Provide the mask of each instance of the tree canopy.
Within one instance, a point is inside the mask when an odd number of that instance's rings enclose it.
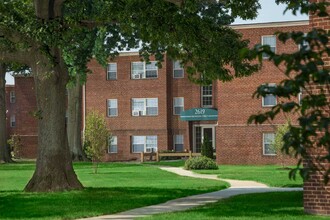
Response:
[[[238,16],[245,18],[252,18],[256,16],[256,11],[259,7],[258,1],[245,1],[238,4],[233,1],[166,1],[162,0],[148,1],[131,0],[127,1],[92,1],[88,0],[76,1],[53,0],[49,1],[26,0],[22,1],[3,0],[0,8],[1,16],[0,28],[1,42],[0,47],[2,52],[1,61],[13,61],[28,64],[32,61],[26,56],[33,48],[48,56],[51,61],[55,62],[53,56],[49,50],[54,46],[58,47],[65,54],[64,59],[68,69],[72,75],[86,72],[86,64],[93,55],[104,65],[108,57],[118,55],[121,49],[140,48],[140,53],[146,60],[151,55],[155,55],[158,60],[162,60],[165,51],[171,57],[179,59],[184,63],[192,63],[189,73],[193,74],[199,72],[206,73],[204,79],[217,78],[224,80],[232,79],[233,75],[227,65],[233,68],[238,75],[247,75],[252,73],[255,69],[237,55],[240,49],[247,46],[247,41],[240,41],[240,35],[227,26]]]

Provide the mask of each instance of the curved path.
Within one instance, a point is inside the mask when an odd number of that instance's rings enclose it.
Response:
[[[131,220],[137,218],[161,213],[179,211],[183,211],[192,208],[210,203],[218,202],[216,201],[233,196],[243,194],[256,193],[273,192],[296,191],[301,191],[303,188],[284,188],[268,187],[267,185],[253,181],[245,181],[225,179],[220,179],[215,175],[197,174],[182,168],[174,167],[160,167],[160,169],[177,174],[183,176],[208,179],[225,181],[230,183],[231,187],[227,189],[209,193],[191,196],[177,199],[171,200],[165,203],[130,210],[116,214],[100,216],[91,218],[86,218],[84,219],[96,220],[105,219],[127,220]]]
[[[196,178],[210,179],[215,180],[219,180],[227,182],[232,186],[229,188],[269,188],[267,185],[253,181],[244,181],[238,180],[224,179],[220,179],[216,176],[218,175],[201,174],[195,173],[191,171],[187,170],[182,169],[184,168],[178,167],[160,167],[160,169],[170,172],[175,173],[179,175],[184,176]]]

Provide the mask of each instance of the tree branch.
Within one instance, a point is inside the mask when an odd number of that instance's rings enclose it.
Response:
[[[174,4],[178,6],[182,6],[185,2],[185,0],[166,0],[166,1]],[[203,0],[202,2],[202,0],[199,2],[210,3],[214,3],[218,1],[215,0]],[[225,0],[220,1],[226,3],[228,2]]]
[[[27,43],[32,47],[37,45],[35,41],[32,39],[28,37],[23,35],[19,32],[14,30],[5,28],[0,26],[0,37],[3,37],[14,44],[23,43]]]
[[[62,9],[63,3],[67,0],[34,0],[34,4],[36,16],[41,19],[48,20],[57,17],[62,17]]]
[[[178,6],[181,6],[183,4],[184,0],[166,0],[166,1],[174,4]]]
[[[30,52],[26,51],[13,51],[15,52],[0,51],[0,62],[8,63],[17,62],[21,64],[25,64],[26,65],[31,66],[32,62],[31,56]]]

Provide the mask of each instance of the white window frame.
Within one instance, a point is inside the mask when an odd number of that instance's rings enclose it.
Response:
[[[174,149],[176,152],[180,152],[181,151],[177,151],[177,147],[176,146],[180,144],[183,146],[182,153],[184,150],[184,135],[180,134],[175,134],[177,135],[173,135],[173,139],[175,139],[173,141]],[[182,138],[181,137],[182,143],[178,143],[177,140],[177,136],[181,136]]]
[[[207,86],[201,86],[201,107],[206,108],[212,108],[213,106],[213,85],[209,85]],[[204,100],[203,98],[206,97],[211,97],[212,103],[211,105],[204,105]],[[211,95],[204,95],[203,91],[204,87],[211,87]]]
[[[200,124],[198,125],[193,125],[193,152],[196,152],[197,145],[196,140],[197,133],[196,131],[197,127],[200,127],[201,137],[201,142],[204,138],[204,134],[205,128],[211,128],[212,130],[212,148],[215,149],[216,149],[216,132],[215,134],[216,127],[219,125],[213,124]]]
[[[184,78],[184,69],[180,62],[181,61],[176,60],[174,61],[173,62],[173,78],[178,78],[176,79],[180,78]],[[182,71],[182,76],[175,76],[175,71]]]
[[[10,91],[10,103],[15,103],[16,102],[16,98],[15,91]]]
[[[183,110],[184,112],[184,97],[174,97],[173,100],[173,115],[180,115],[181,113]],[[180,105],[176,105],[176,100],[180,100],[178,99],[182,100],[182,104]],[[177,114],[175,110],[177,108],[182,108],[182,111],[180,111],[180,113],[178,114]]]
[[[113,154],[118,153],[118,140],[117,136],[110,136],[108,142],[108,152],[109,154]]]
[[[261,37],[261,44],[264,45],[268,45],[271,47],[269,48],[274,48],[274,53],[276,53],[277,47],[277,40],[276,35],[264,35],[262,36]],[[275,38],[275,46],[267,44],[264,43],[264,38],[265,38],[267,37],[271,37]],[[269,58],[268,54],[263,53],[262,57],[264,58],[262,59],[267,59]]]
[[[298,94],[298,98],[297,96],[298,100],[298,104],[301,105],[302,100],[303,96],[302,98],[303,94],[303,90],[304,89],[300,88],[300,92]]]
[[[272,107],[276,105],[277,105],[277,96],[275,95],[270,94],[266,95],[265,97],[262,97],[262,107]],[[271,96],[274,97],[275,101],[275,104],[266,105],[265,102],[265,98],[267,95],[267,97]],[[271,87],[276,87],[276,84],[274,83],[269,83],[268,86]]]
[[[107,102],[107,116],[110,117],[117,117],[118,115],[118,100],[116,99],[108,99]],[[116,113],[115,115],[111,115],[110,112],[111,109],[116,109]],[[115,103],[116,106],[111,106],[111,101],[115,101],[116,105]]]
[[[158,102],[158,98],[132,98],[132,116],[158,116],[159,112]],[[143,102],[143,109],[134,109],[134,101],[138,101]],[[157,113],[155,114],[148,114],[148,110],[147,112],[148,107],[153,108],[157,107]],[[152,100],[156,101],[157,105],[158,106],[148,106],[148,100]],[[138,113],[138,114],[136,113],[137,111]]]
[[[11,115],[10,118],[10,127],[16,127],[16,119],[15,115]]]
[[[298,48],[299,50],[303,47],[301,46],[304,46],[307,48],[304,50],[310,50],[310,46],[308,42],[304,40],[303,39],[302,44],[298,44]],[[307,33],[304,33],[303,37],[306,37],[307,35]]]
[[[158,78],[158,72],[157,61],[150,61],[150,63],[142,62],[131,62],[131,79],[135,79],[133,80],[140,79],[154,79]],[[134,64],[138,64],[143,65],[143,69],[139,71],[133,69]],[[147,72],[149,71],[156,71],[156,76],[154,77],[147,77]],[[152,66],[155,66],[155,68],[149,69],[147,68]]]
[[[107,80],[117,80],[117,63],[108,63],[107,68]],[[115,78],[110,78],[110,73],[115,73]],[[111,66],[114,66],[115,71],[113,70],[111,70]]]
[[[268,142],[266,143],[266,134],[267,135],[271,134],[274,135],[274,139],[275,137],[275,133],[273,132],[264,132],[263,135],[263,140],[262,144],[263,150],[263,155],[266,156],[276,156],[276,152],[274,153],[266,153],[266,144],[270,144],[271,144],[273,143],[268,143]]]
[[[142,152],[151,152],[153,151],[149,149],[154,149],[153,153],[158,151],[158,136],[156,135],[145,135],[147,136],[141,135],[133,135],[131,138],[131,149],[132,153],[140,153],[140,151],[136,152],[135,150],[134,152],[134,148],[133,145],[136,144],[144,145],[144,151]],[[148,145],[148,138],[155,138],[155,147],[150,147],[146,146]],[[134,142],[134,137],[141,137],[142,141],[143,139],[143,144],[142,142],[140,143],[134,143],[133,140]]]

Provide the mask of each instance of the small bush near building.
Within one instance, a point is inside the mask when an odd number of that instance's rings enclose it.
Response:
[[[22,144],[20,135],[14,134],[13,134],[7,142],[10,146],[12,157],[17,159],[20,158],[21,148],[22,150]]]
[[[207,157],[203,156],[199,157],[195,157],[188,159],[185,163],[185,164],[184,168],[188,170],[195,170],[210,169],[214,170],[218,169],[218,167],[214,160],[211,159]]]
[[[87,115],[86,121],[85,138],[84,149],[86,154],[88,158],[92,160],[94,167],[94,172],[96,175],[98,167],[98,164],[103,156],[106,152],[107,146],[107,140],[111,140],[111,136],[109,131],[107,129],[106,121],[102,115],[98,113],[93,111]]]

